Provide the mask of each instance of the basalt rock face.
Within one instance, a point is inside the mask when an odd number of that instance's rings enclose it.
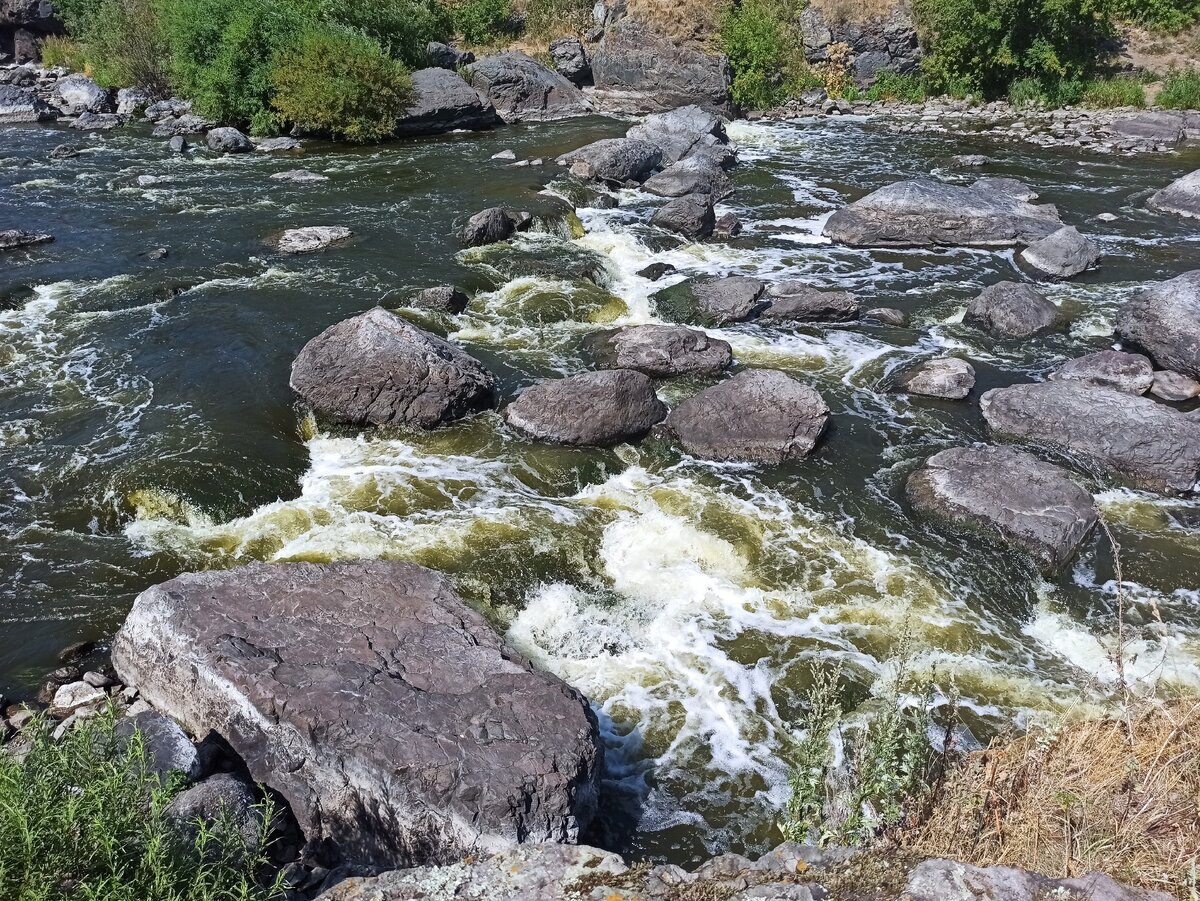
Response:
[[[731,119],[734,111],[730,95],[732,74],[728,59],[722,55],[709,55],[694,49],[678,46],[636,20],[625,19],[609,29],[592,57],[592,71],[597,102],[601,109],[639,114],[664,112],[684,105],[693,104]]]
[[[552,675],[537,672],[460,599],[442,575],[412,564],[374,561],[366,563],[255,565],[228,571],[185,575],[143,592],[113,643],[113,664],[127,683],[137,685],[148,703],[180,720],[193,734],[217,733],[244,760],[254,778],[280,793],[289,803],[308,841],[329,859],[386,867],[453,861],[471,853],[503,850],[515,842],[573,842],[594,816],[597,772],[602,760],[596,720],[583,696]]]
[[[914,247],[927,246],[1008,247],[1029,245],[1059,230],[1064,225],[1054,205],[1029,203],[1038,196],[1021,183],[1009,179],[984,178],[967,187],[955,186],[927,179],[899,182],[883,188],[835,212],[824,227],[824,234],[836,242],[863,247]]]
[[[651,380],[644,373],[623,369],[589,372],[562,379],[546,380],[528,388],[505,409],[505,418],[508,424],[523,434],[540,441],[575,446],[610,446],[640,439],[667,416],[667,409],[657,397]]]
[[[56,13],[51,0],[0,0],[0,63],[23,63],[36,62],[40,57],[40,46],[47,36],[63,33],[63,23]]]
[[[662,153],[662,164],[667,167],[696,156],[716,161],[724,168],[729,168],[736,160],[736,154],[730,143],[721,117],[702,107],[692,104],[661,113],[648,116],[640,123],[630,128],[625,135],[629,138],[654,144]]]
[[[1178,372],[1200,380],[1200,268],[1153,286],[1135,296],[1122,307],[1117,316],[1116,331],[1121,340],[1147,352],[1159,368]]]
[[[308,343],[293,363],[290,382],[292,389],[321,413],[343,422],[360,425],[396,425],[430,429],[493,406],[497,384],[493,375],[478,361],[450,343],[424,331],[379,307],[330,327]]]
[[[57,117],[57,112],[38,96],[33,89],[0,84],[0,124],[29,123],[48,121]]]
[[[502,123],[494,106],[454,72],[441,67],[418,70],[412,73],[413,103],[397,123],[395,133],[400,136],[434,135],[460,129],[475,130],[489,129]]]
[[[478,60],[466,69],[471,86],[493,105],[501,119],[507,123],[526,121],[547,121],[590,114],[592,110],[591,103],[578,87],[560,75],[520,52],[507,52]]]
[[[1154,194],[1149,201],[1149,206],[1153,209],[1193,218],[1200,218],[1200,169],[1182,177],[1170,185]]]
[[[981,398],[981,410],[992,436],[1054,448],[1082,461],[1130,479],[1136,485],[1153,490],[1182,493],[1191,491],[1200,477],[1200,424],[1150,399],[1062,380],[990,390]]]
[[[997,533],[1003,540],[1028,550],[1045,570],[1056,571],[1072,560],[1080,544],[1094,530],[1098,517],[1090,494],[1075,484],[1061,468],[1042,461],[1028,453],[1009,447],[954,448],[934,455],[907,480],[906,492],[911,505],[922,513],[957,524]]]
[[[895,4],[886,16],[827,21],[820,10],[812,5],[806,6],[799,18],[805,56],[810,63],[822,63],[829,60],[831,46],[836,43],[845,44],[851,52],[848,61],[859,85],[869,85],[884,69],[903,74],[916,73],[922,58],[917,26],[912,10],[906,1]]]

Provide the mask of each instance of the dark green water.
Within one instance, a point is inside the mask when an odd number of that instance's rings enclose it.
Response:
[[[926,454],[982,437],[977,394],[991,387],[1040,378],[1065,359],[1112,345],[1112,313],[1139,285],[1200,266],[1197,224],[1144,211],[1148,193],[1200,164],[1200,157],[1105,158],[894,134],[860,122],[732,127],[743,152],[731,207],[748,226],[735,240],[687,247],[645,225],[651,198],[624,191],[619,210],[580,210],[583,238],[564,228],[479,251],[460,252],[452,232],[473,211],[499,203],[536,210],[549,205],[539,190],[566,191],[553,167],[514,168],[490,156],[509,147],[521,158],[548,157],[628,126],[600,119],[356,150],[311,144],[304,156],[176,157],[137,131],[93,137],[38,127],[0,129],[0,226],[54,233],[55,244],[0,258],[0,691],[27,692],[69,642],[111,636],[139,590],[186,570],[264,560],[327,560],[377,555],[442,568],[524,653],[585,691],[598,704],[611,747],[612,776],[643,808],[636,850],[684,861],[714,846],[753,850],[773,841],[774,814],[787,797],[786,738],[815,665],[841,664],[848,704],[868,713],[903,644],[913,667],[960,691],[977,740],[1012,722],[1088,709],[1111,692],[1116,671],[1109,654],[1116,590],[1110,551],[1094,540],[1071,572],[1049,584],[1019,555],[916,522],[899,500],[903,479]],[[729,273],[798,278],[859,292],[866,306],[897,306],[913,315],[913,328],[779,329],[745,324],[722,331],[742,365],[783,368],[819,388],[833,411],[833,428],[814,458],[771,469],[703,464],[655,442],[603,452],[536,447],[508,433],[494,414],[427,436],[333,430],[304,416],[287,389],[288,366],[303,343],[332,323],[430,284],[456,282],[476,294],[466,315],[420,321],[460,341],[499,373],[507,397],[537,378],[588,368],[583,339],[596,328],[656,320],[652,285],[634,274],[658,258],[688,274]],[[824,215],[890,180],[925,175],[964,179],[939,168],[950,154],[984,151],[997,158],[987,174],[1022,178],[1104,248],[1104,268],[1049,292],[1073,320],[1068,332],[1018,344],[996,344],[955,321],[981,286],[1015,275],[1009,253],[864,252],[831,247],[817,238]],[[1085,470],[1080,475],[1115,525],[1132,602],[1130,615],[1139,684],[1200,686],[1200,504],[1143,494]],[[979,372],[978,390],[965,405],[901,398],[882,390],[890,373],[916,359],[949,351],[967,356]],[[309,257],[278,257],[266,242],[282,228],[345,223],[359,235],[351,245]],[[283,185],[268,176],[299,165],[329,176],[319,185]],[[46,152],[66,139],[85,146],[78,159],[50,162]],[[677,401],[701,384],[663,384],[663,398]],[[159,246],[171,251],[161,262],[142,255]],[[140,189],[139,174],[166,180]]]

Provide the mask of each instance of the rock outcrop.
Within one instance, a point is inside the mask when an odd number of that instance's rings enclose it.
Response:
[[[829,409],[816,391],[782,372],[756,369],[747,370],[680,403],[667,417],[666,426],[688,453],[705,459],[775,464],[805,457],[813,451],[827,423]]]
[[[1000,282],[987,288],[968,304],[963,320],[965,324],[973,325],[998,338],[1007,339],[1025,339],[1055,327],[1059,320],[1060,314],[1057,306],[1030,285],[1011,282]]]
[[[1158,368],[1178,372],[1200,380],[1200,268],[1151,287],[1137,294],[1122,307],[1117,315],[1116,332],[1121,340],[1147,352]]]
[[[925,361],[895,377],[895,388],[903,393],[951,400],[961,400],[966,398],[975,385],[976,372],[968,361],[953,357],[945,357]]]
[[[1062,380],[990,390],[981,398],[981,409],[991,435],[1056,449],[1087,463],[1128,478],[1136,485],[1153,490],[1181,493],[1191,491],[1200,477],[1200,424],[1150,399]]]
[[[9,85],[0,85],[0,124],[34,123],[52,120],[57,117],[57,112],[31,89]]]
[[[1182,177],[1163,189],[1157,192],[1150,198],[1149,205],[1152,209],[1193,218],[1200,218],[1200,169]]]
[[[581,87],[590,82],[592,77],[591,66],[586,50],[579,38],[563,37],[550,42],[548,49],[556,72],[572,83]]]
[[[724,168],[729,168],[736,160],[736,154],[729,141],[722,118],[718,115],[694,104],[647,116],[644,120],[627,131],[626,137],[651,143],[661,151],[663,165],[670,166],[683,160],[698,156],[715,160]]]
[[[1067,362],[1049,375],[1049,380],[1078,382],[1088,386],[1105,388],[1133,395],[1144,395],[1152,386],[1155,376],[1150,360],[1146,356],[1105,349]]]
[[[390,312],[378,307],[332,326],[308,342],[292,365],[290,383],[293,390],[321,413],[339,421],[359,425],[392,425],[431,429],[493,406],[496,392],[495,378],[481,363],[452,344],[427,333]]]
[[[709,194],[689,194],[674,199],[654,212],[650,219],[650,224],[676,233],[694,241],[712,236],[716,223],[714,200]]]
[[[1097,246],[1072,226],[1067,226],[1030,245],[1018,255],[1018,260],[1038,274],[1055,279],[1067,279],[1072,278],[1096,266],[1100,259],[1100,252]]]
[[[460,599],[442,575],[412,564],[375,561],[366,563],[254,565],[234,570],[185,575],[141,593],[113,644],[115,669],[154,707],[180,720],[193,734],[217,733],[241,757],[254,777],[285,797],[311,845],[334,859],[386,867],[450,861],[478,851],[501,851],[514,842],[574,842],[595,811],[595,783],[601,758],[596,720],[584,698],[552,675],[537,672]]]
[[[717,374],[730,366],[733,360],[732,349],[728,342],[710,337],[704,331],[677,326],[655,325],[651,324],[631,327],[598,336],[593,345],[597,361],[606,368],[635,370],[657,379],[692,374]]]
[[[906,481],[906,495],[916,511],[951,523],[996,533],[1006,542],[1027,549],[1045,570],[1056,571],[1068,564],[1099,519],[1091,495],[1071,480],[1064,469],[1044,462],[1029,454],[1010,447],[973,447],[948,449],[932,456]]]
[[[41,45],[47,36],[61,34],[64,29],[63,23],[57,14],[51,0],[0,0],[0,63],[14,63],[21,64],[35,62],[40,58]]]
[[[661,163],[663,154],[656,146],[648,142],[629,138],[612,138],[597,141],[558,157],[556,162],[560,165],[569,167],[571,174],[583,179],[600,181],[620,186],[630,183],[644,182]]]
[[[734,112],[730,94],[732,74],[728,59],[722,55],[710,55],[688,47],[680,47],[636,20],[625,19],[607,30],[592,59],[592,70],[597,104],[608,111],[642,114],[664,112],[677,107],[693,104],[731,119]]]
[[[395,132],[398,136],[436,135],[455,130],[483,130],[499,125],[501,121],[492,103],[484,98],[455,72],[442,67],[420,69],[412,73],[413,101],[396,125]]]
[[[675,198],[691,194],[710,195],[718,200],[724,198],[733,192],[733,186],[719,162],[711,157],[698,155],[690,157],[675,163],[646,180],[643,189],[647,192],[658,196]]]
[[[493,106],[500,117],[507,123],[526,121],[547,121],[590,114],[592,110],[591,103],[578,87],[557,73],[547,68],[521,52],[506,52],[478,60],[465,70],[472,86]]]
[[[834,44],[843,44],[850,51],[846,60],[857,83],[862,87],[872,83],[879,74],[886,70],[909,75],[918,70],[922,56],[917,25],[910,5],[906,2],[890,4],[885,14],[826,18],[816,5],[807,5],[798,18],[806,60],[814,64],[827,63]]]
[[[584,373],[566,378],[542,381],[526,389],[504,411],[506,423],[521,433],[536,440],[563,445],[604,447],[639,440],[667,416],[667,407],[656,397],[652,380],[643,373],[625,369]]]
[[[824,234],[835,241],[853,246],[904,247],[936,246],[1011,247],[1031,244],[1057,231],[1064,225],[1053,205],[1029,203],[1038,196],[1021,183],[1008,179],[984,178],[967,187],[955,186],[927,179],[899,182],[880,189],[835,212],[825,225]]]

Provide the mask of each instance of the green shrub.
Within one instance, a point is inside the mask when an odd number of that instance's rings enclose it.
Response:
[[[376,141],[392,133],[397,120],[411,103],[411,81],[403,63],[390,57],[375,40],[360,32],[347,29],[338,31],[323,28],[309,30],[301,35],[293,46],[280,54],[273,69],[273,105],[283,118],[308,131],[318,132],[355,142]]]
[[[1044,104],[1046,100],[1041,83],[1036,78],[1024,78],[1013,81],[1008,87],[1008,101],[1014,106],[1021,109]]]
[[[87,66],[84,54],[85,49],[82,43],[68,37],[57,35],[53,35],[46,38],[41,48],[42,62],[46,67],[55,67],[60,66],[77,71],[81,71]]]
[[[436,0],[332,0],[300,0],[301,4],[308,4],[312,11],[308,17],[314,21],[355,29],[376,40],[389,55],[401,60],[410,68],[424,67],[427,63],[427,44],[432,41],[447,41],[455,28],[449,8]]]
[[[1159,106],[1170,109],[1200,110],[1200,71],[1194,70],[1187,70],[1180,72],[1172,72],[1165,78],[1163,88],[1159,94],[1156,101]]]
[[[512,17],[512,11],[510,0],[463,0],[453,8],[452,16],[455,26],[467,42],[475,45],[492,43],[502,33],[509,28]]]
[[[866,99],[873,101],[897,101],[909,103],[919,103],[925,101],[926,93],[924,83],[919,77],[911,75],[902,75],[886,70],[879,74],[873,85],[867,90],[865,95]]]
[[[1178,31],[1200,20],[1200,0],[1113,0],[1113,12],[1120,19],[1152,29],[1160,31]]]
[[[729,58],[734,74],[732,93],[735,104],[744,109],[769,109],[807,88],[818,86],[822,83],[808,67],[801,52],[802,42],[797,30],[797,18],[802,7],[796,0],[743,0],[728,11],[721,23],[720,34],[722,48]]]
[[[1143,107],[1145,103],[1145,96],[1142,83],[1136,78],[1123,76],[1106,79],[1094,79],[1086,83],[1082,95],[1082,102],[1089,106],[1103,108],[1126,107]]]
[[[279,881],[265,886],[258,877],[268,864],[262,852],[250,848],[244,836],[228,820],[200,830],[195,845],[186,846],[162,812],[180,786],[163,784],[148,771],[146,750],[140,736],[120,744],[113,735],[117,716],[112,711],[79,724],[56,743],[46,722],[36,721],[26,727],[33,746],[22,762],[0,753],[0,897],[8,901],[263,901],[283,897]],[[263,847],[272,821],[271,810],[263,809]]]

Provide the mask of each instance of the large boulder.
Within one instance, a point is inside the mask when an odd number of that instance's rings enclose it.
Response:
[[[592,57],[592,71],[597,103],[606,110],[641,114],[662,112],[692,103],[717,114],[732,118],[733,108],[730,93],[732,74],[728,59],[723,55],[710,55],[688,47],[677,46],[664,36],[633,19],[625,19],[609,29]]]
[[[1151,287],[1137,294],[1119,310],[1116,323],[1116,333],[1120,339],[1147,352],[1159,368],[1179,372],[1200,380],[1200,268]]]
[[[1072,226],[1066,226],[1029,246],[1019,254],[1018,259],[1037,274],[1057,279],[1068,279],[1096,266],[1100,259],[1100,252],[1097,246]]]
[[[42,43],[47,36],[63,33],[64,25],[50,0],[0,0],[0,62],[33,63],[40,59]]]
[[[505,410],[505,421],[522,434],[543,442],[576,446],[610,446],[640,439],[667,416],[667,409],[657,397],[651,379],[642,373],[624,369],[584,373],[566,378],[542,381],[526,389]]]
[[[644,182],[660,164],[662,159],[661,151],[651,143],[627,138],[612,138],[599,140],[557,158],[557,164],[569,167],[572,174],[580,178],[600,181],[621,185],[631,182]]]
[[[963,526],[997,533],[1005,541],[1023,548],[1035,557],[1043,568],[1055,572],[1071,561],[1083,541],[1093,530],[1099,518],[1090,494],[1074,483],[1062,468],[1044,462],[1025,452],[1007,447],[954,448],[933,455],[906,482],[906,495],[916,511]]]
[[[550,42],[548,49],[556,72],[577,86],[582,86],[591,80],[591,66],[585,49],[581,41],[574,37],[562,37]]]
[[[427,44],[426,52],[434,66],[454,72],[474,62],[476,58],[473,52],[464,51],[441,42],[434,41]]]
[[[56,118],[57,112],[39,97],[34,90],[10,85],[0,85],[0,124],[30,123],[48,121]]]
[[[767,304],[758,317],[763,321],[776,323],[815,322],[848,322],[858,320],[861,315],[861,304],[853,294],[845,291],[824,291],[798,281],[786,280],[768,285],[765,297]]]
[[[834,241],[854,246],[909,247],[932,246],[1007,247],[1028,245],[1048,236],[1064,226],[1054,206],[1046,204],[1036,205],[1029,202],[1037,196],[1021,183],[1005,179],[981,179],[970,186],[955,186],[927,179],[893,183],[833,213],[825,225],[824,234]]]
[[[1006,339],[1025,339],[1052,328],[1060,321],[1060,313],[1057,306],[1034,288],[1024,283],[1000,282],[985,289],[968,304],[963,321],[967,324],[976,326],[996,337]]]
[[[546,121],[590,114],[593,106],[579,88],[557,73],[547,68],[521,52],[506,52],[479,60],[467,67],[466,72],[472,86],[491,104],[506,123],[525,121]]]
[[[736,156],[727,136],[723,119],[709,110],[693,104],[649,116],[627,131],[627,137],[652,143],[661,150],[664,165],[669,166],[686,159],[696,156],[717,160],[725,169],[735,162]]]
[[[1103,873],[1087,873],[1077,877],[1056,879],[1017,868],[998,866],[983,868],[958,862],[938,859],[925,861],[914,867],[908,875],[902,897],[907,901],[1044,901],[1048,899],[1089,899],[1093,901],[1171,901],[1172,896],[1166,893],[1125,887]]]
[[[574,842],[593,817],[601,752],[596,719],[583,696],[552,675],[536,671],[459,598],[443,575],[408,563],[373,561],[359,563],[254,565],[238,569],[184,575],[141,593],[112,645],[112,661],[125,683],[137,686],[148,703],[182,722],[194,734],[216,733],[242,758],[253,777],[286,798],[308,841],[334,859],[386,867],[455,860],[472,853],[502,850],[515,842]]]
[[[692,374],[716,374],[729,367],[734,359],[730,343],[709,336],[704,331],[677,326],[647,324],[626,328],[600,336],[593,345],[598,362],[606,368],[635,370],[650,376],[661,378]]]
[[[452,315],[456,315],[465,311],[469,302],[468,296],[456,287],[449,285],[442,285],[428,288],[418,291],[410,298],[409,305],[414,308]]]
[[[499,207],[492,207],[473,215],[462,229],[459,236],[463,244],[469,247],[486,245],[509,239],[517,232],[528,228],[533,218],[527,213],[514,211]]]
[[[73,74],[57,80],[51,95],[51,102],[67,115],[77,115],[87,112],[97,113],[114,111],[109,92],[102,88],[92,79],[82,74]]]
[[[452,344],[427,333],[390,312],[378,307],[332,326],[310,341],[292,364],[290,385],[302,398],[326,416],[351,424],[396,425],[430,429],[493,406],[496,392],[495,378],[481,363]]]
[[[730,276],[696,284],[692,291],[700,318],[714,325],[720,326],[753,318],[761,311],[764,305],[762,299],[768,284],[760,279],[742,276]]]
[[[812,452],[826,426],[829,409],[816,391],[782,372],[755,369],[745,371],[680,403],[668,416],[666,426],[688,453],[711,460],[774,463],[803,458]]]
[[[412,73],[413,101],[396,126],[395,133],[400,136],[434,135],[460,129],[477,130],[492,128],[501,122],[492,103],[484,98],[455,72],[442,67],[422,69]]]
[[[253,143],[246,135],[236,128],[228,127],[218,127],[210,130],[206,137],[207,147],[214,152],[235,154],[252,152],[255,148]]]
[[[355,235],[352,230],[344,226],[306,226],[287,230],[280,234],[276,246],[281,253],[294,254],[303,254],[317,252],[349,240]]]
[[[1135,484],[1155,491],[1191,492],[1200,474],[1200,425],[1172,409],[1145,398],[1067,381],[1055,381],[986,391],[981,400],[981,409],[991,435],[1060,450],[1085,462],[1129,478]]]
[[[186,847],[195,847],[203,830],[210,832],[212,844],[207,849],[214,857],[242,853],[256,854],[262,848],[264,828],[263,810],[254,787],[236,774],[218,773],[176,795],[163,811],[164,816],[172,825]],[[236,847],[225,848],[219,846],[229,837],[234,838]]]
[[[643,189],[649,193],[659,196],[676,198],[691,194],[707,194],[719,199],[727,196],[733,192],[732,183],[717,160],[705,155],[696,155],[675,163],[646,180]]]
[[[679,234],[694,241],[711,236],[715,227],[716,221],[713,196],[705,194],[690,194],[673,200],[651,214],[650,224]]]
[[[976,375],[973,365],[964,360],[953,357],[944,357],[924,361],[895,377],[895,386],[898,391],[908,394],[952,400],[961,400],[966,398],[975,385]]]
[[[1112,122],[1111,129],[1118,137],[1129,139],[1139,144],[1148,145],[1173,147],[1184,140],[1186,136],[1186,121],[1182,113],[1171,111],[1147,111],[1131,116],[1118,116]]]
[[[114,730],[115,737],[122,742],[130,742],[137,733],[145,751],[147,773],[158,776],[165,787],[175,775],[193,783],[204,775],[204,765],[196,747],[183,729],[174,721],[153,710],[145,710],[132,717],[127,717],[118,722]]]
[[[1182,177],[1163,189],[1157,192],[1150,198],[1149,206],[1153,209],[1193,218],[1200,218],[1200,169]]]
[[[1128,394],[1141,395],[1149,391],[1156,377],[1149,358],[1139,354],[1131,354],[1113,350],[1104,350],[1068,361],[1049,375],[1049,380],[1078,382],[1089,386],[1106,388]]]

